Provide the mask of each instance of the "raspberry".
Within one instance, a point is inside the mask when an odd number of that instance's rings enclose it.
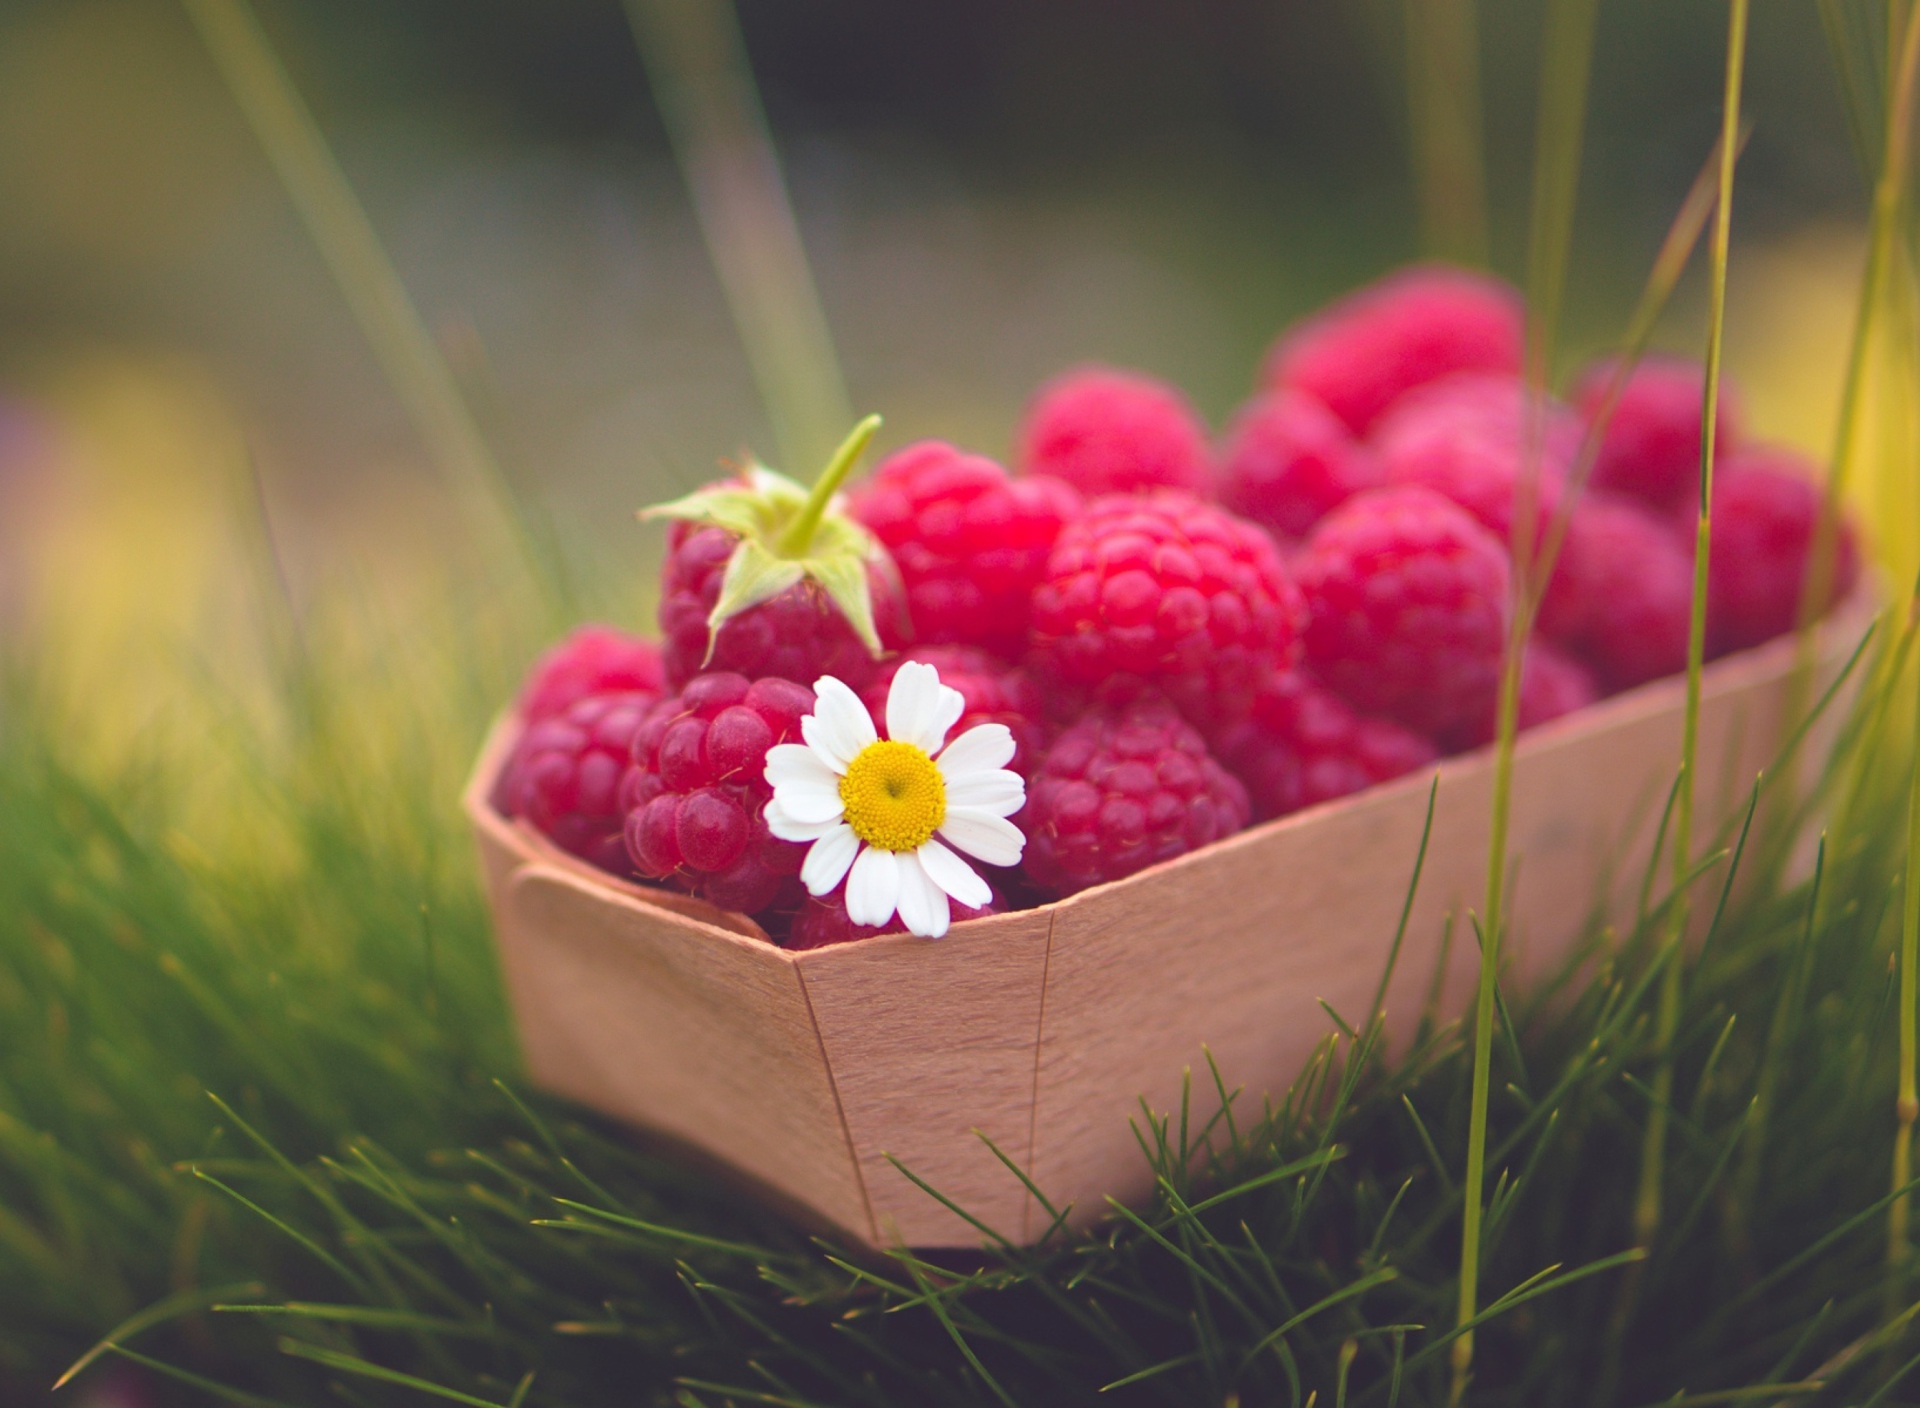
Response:
[[[1355,440],[1343,422],[1308,392],[1286,389],[1259,395],[1242,409],[1229,432],[1218,484],[1218,497],[1225,507],[1285,538],[1303,538],[1321,517],[1357,492],[1383,484],[1383,472],[1371,449]]]
[[[1510,542],[1515,502],[1530,455],[1538,455],[1534,465],[1535,543],[1541,542],[1564,489],[1565,477],[1577,453],[1582,428],[1571,413],[1554,401],[1540,408],[1541,424],[1529,426],[1524,387],[1517,378],[1479,373],[1462,373],[1413,390],[1378,422],[1373,436],[1389,484],[1424,485],[1468,510],[1502,542]],[[1530,449],[1528,436],[1539,435],[1539,449]]]
[[[1270,676],[1262,683],[1250,718],[1221,741],[1217,755],[1248,788],[1255,820],[1264,821],[1355,792],[1424,767],[1435,760],[1438,752],[1428,739],[1387,719],[1359,715],[1343,700],[1305,672],[1297,670]]]
[[[1517,717],[1518,731],[1522,732],[1590,705],[1600,696],[1593,673],[1583,662],[1538,636],[1529,640],[1523,662]],[[1465,751],[1491,743],[1496,735],[1496,708],[1492,707],[1470,726],[1451,731],[1443,741],[1449,753]]]
[[[1716,477],[1712,505],[1712,539],[1709,563],[1708,647],[1715,655],[1756,645],[1795,628],[1821,503],[1819,466],[1785,446],[1763,446],[1746,449],[1731,457]],[[1858,570],[1858,552],[1852,525],[1843,520],[1836,538],[1831,591],[1822,610],[1843,599],[1852,586]],[[1682,511],[1690,533],[1693,513]]]
[[[1690,552],[1670,527],[1637,500],[1593,491],[1572,514],[1553,577],[1542,600],[1537,625],[1541,634],[1585,657],[1609,694],[1677,672],[1685,668],[1691,609],[1693,572]]]
[[[806,896],[793,920],[784,947],[794,950],[808,950],[882,935],[908,932],[898,913],[883,927],[854,924],[846,911],[844,883],[825,897]],[[952,922],[959,922],[1002,912],[1004,902],[997,892],[985,908],[974,909],[953,900],[949,901]]]
[[[1430,264],[1405,268],[1340,300],[1287,332],[1270,352],[1263,378],[1267,386],[1305,389],[1321,398],[1356,434],[1365,434],[1384,410],[1406,390],[1463,370],[1517,373],[1521,365],[1523,314],[1519,294],[1503,282],[1453,266]]]
[[[615,692],[638,692],[657,696],[662,690],[660,649],[655,643],[602,625],[588,625],[579,627],[535,661],[516,706],[523,719],[529,724],[564,712],[571,704],[588,695]]]
[[[1121,708],[1091,712],[1062,733],[1044,755],[1028,784],[1027,803],[1016,821],[1028,838],[1023,862],[1029,879],[1042,891],[1056,898],[1128,875],[1230,835],[1247,824],[1250,808],[1245,787],[1210,756],[1200,735],[1164,701],[1145,696]]]
[[[878,665],[840,609],[817,583],[804,579],[768,600],[730,616],[713,635],[709,659],[709,614],[719,598],[726,569],[740,539],[719,527],[676,521],[668,532],[668,556],[663,569],[659,621],[664,640],[663,659],[666,686],[676,690],[705,670],[732,672],[754,679],[766,677],[811,680],[830,673],[857,689],[871,679]],[[905,639],[904,605],[893,574],[870,566],[868,577],[875,617],[883,641],[895,646]]]
[[[1093,501],[1084,517],[1063,530],[1033,601],[1033,645],[1043,678],[1118,701],[1145,685],[1158,688],[1199,727],[1224,726],[1245,717],[1262,674],[1294,663],[1305,621],[1302,601],[1269,536],[1256,526],[1174,490],[1146,496],[1111,496]]]
[[[1315,673],[1362,711],[1390,716],[1415,731],[1435,735],[1483,716],[1494,698],[1509,619],[1510,568],[1505,548],[1462,509],[1426,488],[1410,487],[1369,491],[1352,499],[1318,525],[1296,570],[1311,613],[1305,652]]]
[[[885,665],[862,699],[884,738],[887,695],[900,665],[910,660],[933,665],[939,672],[940,683],[958,691],[966,702],[966,710],[948,732],[949,740],[982,723],[1003,723],[1013,735],[1016,752],[1007,767],[1025,777],[1047,740],[1046,710],[1040,689],[1024,669],[1011,664],[978,647],[959,645],[919,646]]]
[[[1136,492],[1168,487],[1206,494],[1211,467],[1206,432],[1186,398],[1171,384],[1140,374],[1092,365],[1069,372],[1046,384],[1029,408],[1019,434],[1019,462],[1023,473],[1055,475],[1085,495]]]
[[[501,792],[506,814],[523,819],[562,848],[616,874],[631,873],[621,836],[624,814],[619,795],[623,776],[628,770],[632,741],[658,696],[648,693],[619,691],[585,695],[559,712],[531,723],[518,744]]]
[[[1699,363],[1679,357],[1649,355],[1630,374],[1593,463],[1592,485],[1633,495],[1658,508],[1669,508],[1697,493],[1701,448],[1704,371]],[[1615,358],[1592,365],[1577,382],[1574,400],[1582,416],[1590,421],[1598,414],[1618,364]],[[1723,381],[1717,414],[1716,461],[1738,445],[1741,418],[1737,398]]]
[[[970,642],[1014,655],[1022,647],[1028,626],[1029,599],[1062,527],[1082,510],[1078,494],[1061,480],[1045,475],[1013,480],[991,459],[964,453],[942,441],[924,441],[904,449],[882,463],[871,480],[852,495],[848,511],[889,549],[903,580],[916,637],[924,642]]]
[[[797,875],[807,848],[771,837],[762,814],[772,791],[763,778],[767,749],[800,737],[800,719],[814,708],[812,690],[782,678],[752,680],[736,673],[710,673],[695,678],[679,694],[653,706],[631,741],[634,766],[624,785],[626,847],[637,870],[727,908],[751,914],[798,897]]]

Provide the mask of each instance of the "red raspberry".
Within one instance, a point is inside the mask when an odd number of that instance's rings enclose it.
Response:
[[[1045,893],[1058,897],[1120,878],[1216,841],[1246,826],[1250,809],[1245,787],[1212,758],[1199,734],[1161,699],[1141,698],[1117,710],[1095,710],[1064,731],[1045,754],[1028,785],[1026,806],[1015,821],[1028,837],[1023,861],[1028,878]]]
[[[601,625],[586,625],[578,628],[534,662],[516,707],[528,724],[560,713],[585,695],[612,692],[639,692],[657,695],[662,691],[661,654],[656,643]]]
[[[1537,636],[1529,640],[1523,661],[1517,722],[1520,733],[1590,705],[1600,696],[1593,672],[1578,659]],[[1465,751],[1491,743],[1496,735],[1496,707],[1490,707],[1484,716],[1469,727],[1453,730],[1443,741],[1449,753]]]
[[[1455,267],[1431,264],[1405,268],[1340,300],[1286,332],[1268,356],[1263,380],[1271,387],[1295,387],[1317,395],[1357,434],[1365,434],[1384,410],[1406,390],[1459,371],[1476,370],[1517,374],[1521,365],[1524,314],[1518,292],[1496,279]]]
[[[813,710],[813,692],[803,685],[772,677],[751,681],[735,673],[709,673],[692,680],[679,695],[656,704],[631,741],[634,766],[624,786],[626,847],[638,871],[733,910],[754,914],[780,901],[797,901],[797,875],[807,848],[771,837],[762,815],[772,793],[763,776],[768,749],[800,738],[800,719]]]
[[[992,459],[964,453],[943,441],[924,441],[900,451],[881,464],[872,479],[853,493],[848,512],[886,546],[901,572],[916,637],[924,641],[980,644],[1010,655],[1019,652],[1027,633],[1030,598],[1062,527],[1082,510],[1078,494],[1061,480],[1044,475],[1012,480]]]
[[[1705,372],[1698,362],[1678,357],[1651,355],[1643,359],[1628,378],[1593,465],[1592,485],[1633,495],[1663,510],[1684,501],[1697,503]],[[1619,362],[1609,358],[1590,367],[1578,380],[1574,400],[1582,416],[1591,421],[1599,412]],[[1719,401],[1716,432],[1716,461],[1738,446],[1742,419],[1736,396],[1723,380]]]
[[[794,950],[808,950],[882,935],[908,932],[897,914],[883,927],[855,925],[846,912],[844,883],[825,897],[806,896],[793,920],[784,947]],[[956,923],[1002,912],[1005,903],[996,892],[993,900],[983,909],[973,909],[953,900],[949,901],[952,921]]]
[[[520,739],[502,787],[501,802],[506,813],[524,820],[566,850],[616,874],[631,873],[621,836],[624,814],[619,795],[635,735],[658,697],[645,692],[611,692],[586,695],[559,712],[532,723]]]
[[[1044,678],[1117,700],[1147,685],[1161,690],[1199,727],[1224,726],[1246,716],[1261,675],[1293,664],[1305,619],[1301,598],[1268,535],[1260,528],[1186,494],[1164,490],[1149,496],[1111,496],[1093,501],[1084,517],[1063,531],[1033,601],[1033,645]]]
[[[1536,627],[1543,635],[1585,657],[1609,694],[1677,672],[1685,668],[1692,598],[1692,555],[1670,526],[1635,499],[1593,491],[1572,514],[1553,577],[1542,601]]]
[[[705,670],[739,673],[751,679],[770,677],[810,681],[829,673],[858,689],[871,679],[878,665],[839,609],[818,585],[807,579],[725,621],[714,636],[710,660],[708,617],[720,593],[727,565],[740,539],[723,528],[677,521],[668,528],[668,555],[663,568],[659,621],[664,639],[663,660],[667,688],[677,689]],[[874,613],[883,642],[896,646],[906,638],[903,601],[892,573],[876,568],[869,571]]]
[[[1028,410],[1019,434],[1019,461],[1022,473],[1055,475],[1086,496],[1145,491],[1166,486],[1206,494],[1211,471],[1206,431],[1186,398],[1170,384],[1141,374],[1094,366],[1073,370],[1046,384]]]
[[[1464,511],[1427,488],[1410,487],[1370,491],[1351,500],[1319,524],[1296,568],[1310,611],[1306,657],[1317,675],[1364,712],[1384,714],[1417,731],[1434,735],[1481,717],[1494,699],[1509,620],[1510,567],[1505,547]]]
[[[1257,396],[1238,413],[1225,447],[1217,494],[1223,506],[1285,538],[1303,538],[1321,517],[1357,492],[1383,484],[1383,472],[1374,454],[1318,399],[1303,391],[1285,389]]]
[[[1041,691],[1026,671],[980,648],[962,645],[918,646],[885,664],[880,674],[862,697],[883,738],[885,734],[886,701],[896,672],[908,660],[931,664],[938,670],[941,683],[957,690],[966,702],[966,711],[947,733],[951,740],[980,723],[1003,723],[1013,735],[1016,752],[1007,767],[1025,777],[1048,739],[1047,713]]]
[[[1820,467],[1799,452],[1780,446],[1754,446],[1733,455],[1716,475],[1712,505],[1712,539],[1709,563],[1708,646],[1713,655],[1754,646],[1795,628],[1822,499]],[[1852,524],[1842,520],[1837,538],[1829,605],[1845,598],[1858,574],[1858,552]],[[1691,535],[1694,513],[1683,509],[1680,516]]]
[[[1263,821],[1353,793],[1429,765],[1439,754],[1430,740],[1387,719],[1364,716],[1304,671],[1295,670],[1263,680],[1251,717],[1219,743],[1218,756],[1249,789],[1255,820]]]

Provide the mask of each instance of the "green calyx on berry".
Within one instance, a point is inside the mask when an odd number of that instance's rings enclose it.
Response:
[[[739,476],[640,512],[641,520],[670,519],[716,526],[736,535],[739,541],[727,565],[719,595],[709,615],[709,654],[720,627],[729,619],[808,579],[819,586],[845,617],[859,639],[877,657],[883,650],[875,625],[867,568],[871,561],[885,561],[883,548],[866,530],[843,512],[838,490],[881,425],[881,417],[871,414],[854,427],[810,489],[752,460]]]

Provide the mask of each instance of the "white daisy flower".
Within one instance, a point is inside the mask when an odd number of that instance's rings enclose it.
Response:
[[[811,894],[824,897],[845,879],[847,912],[856,925],[882,926],[897,912],[909,932],[934,939],[945,935],[950,923],[949,897],[973,909],[990,903],[991,888],[955,850],[995,867],[1018,864],[1025,846],[1022,832],[1007,819],[1024,805],[1024,780],[1005,767],[1016,751],[1010,730],[999,724],[976,725],[947,745],[945,736],[964,711],[964,696],[942,683],[933,665],[907,661],[893,678],[886,706],[887,740],[882,741],[866,706],[847,684],[829,675],[815,682],[816,710],[801,721],[804,744],[777,744],[768,753],[764,776],[774,792],[764,815],[773,836],[810,845],[799,876]]]

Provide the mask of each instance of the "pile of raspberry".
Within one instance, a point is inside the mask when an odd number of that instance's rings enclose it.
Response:
[[[859,693],[882,728],[892,675],[908,659],[932,664],[967,703],[952,735],[981,722],[1007,725],[1026,790],[1021,864],[986,874],[994,899],[959,919],[1064,897],[1196,850],[1246,827],[1350,795],[1489,742],[1518,589],[1516,562],[1558,549],[1523,658],[1518,719],[1528,729],[1686,666],[1699,503],[1704,378],[1698,363],[1665,356],[1591,366],[1564,400],[1528,391],[1521,376],[1523,312],[1514,289],[1482,273],[1426,264],[1401,270],[1299,322],[1275,342],[1251,398],[1216,437],[1178,389],[1149,375],[1090,365],[1041,387],[1016,433],[1013,467],[937,440],[900,448],[848,492],[843,511],[875,544],[869,579],[882,651],[877,656],[815,583],[805,580],[708,629],[736,536],[723,526],[674,524],[662,572],[659,645],[606,627],[582,628],[537,663],[517,704],[520,735],[496,802],[552,844],[635,884],[665,886],[755,918],[774,942],[801,949],[884,933],[852,923],[840,894],[809,896],[797,880],[806,848],[768,833],[767,749],[799,738],[818,677],[833,674]],[[1803,609],[1822,509],[1822,469],[1791,450],[1750,440],[1737,394],[1724,387],[1717,410],[1705,649],[1709,659],[1789,632]],[[1847,594],[1859,569],[1854,529],[1838,524],[1821,609]]]

